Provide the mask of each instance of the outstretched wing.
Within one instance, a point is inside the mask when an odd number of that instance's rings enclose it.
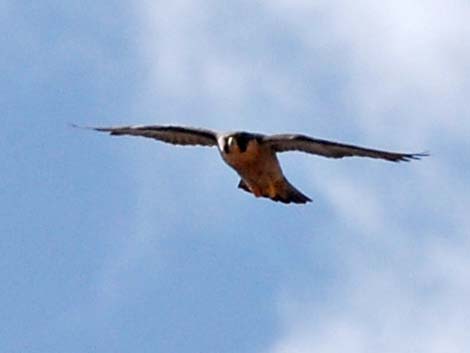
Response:
[[[107,132],[111,135],[125,135],[142,136],[177,145],[192,145],[213,146],[217,145],[217,134],[211,130],[176,126],[161,126],[154,125],[150,126],[134,126],[112,127],[85,127],[90,129],[102,132]],[[75,125],[73,126],[80,127]]]
[[[340,158],[352,156],[368,157],[373,158],[382,159],[395,162],[415,160],[429,155],[426,153],[400,153],[390,152],[366,148],[319,139],[303,135],[291,134],[281,134],[276,135],[266,136],[263,142],[269,145],[275,152],[294,151],[300,151],[332,158]]]

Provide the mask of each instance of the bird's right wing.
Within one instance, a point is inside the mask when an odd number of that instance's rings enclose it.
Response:
[[[303,135],[293,134],[283,134],[277,135],[266,136],[264,142],[272,148],[275,152],[294,151],[299,151],[331,158],[340,158],[354,156],[374,158],[396,162],[413,160],[428,156],[428,153],[400,153],[378,150],[352,145],[330,141],[315,138]]]
[[[217,134],[213,131],[204,129],[176,126],[163,126],[151,125],[149,126],[134,126],[112,127],[84,127],[86,128],[102,132],[107,132],[111,135],[126,135],[139,136],[151,138],[168,143],[179,145],[192,145],[213,146],[217,145]],[[81,126],[72,125],[76,128]]]

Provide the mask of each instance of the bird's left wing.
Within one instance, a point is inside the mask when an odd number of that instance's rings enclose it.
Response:
[[[419,159],[428,155],[427,153],[400,153],[390,152],[366,148],[357,146],[318,139],[303,135],[293,134],[278,134],[264,137],[264,142],[272,148],[275,152],[294,151],[300,151],[332,158],[341,158],[351,156],[367,157],[387,160],[395,162],[408,161],[415,159]]]
[[[177,145],[192,145],[213,146],[217,145],[217,134],[213,131],[204,129],[176,126],[162,126],[152,125],[150,126],[134,126],[112,127],[85,127],[90,129],[102,132],[107,132],[111,135],[125,135],[142,136]],[[81,126],[72,125],[79,128]]]

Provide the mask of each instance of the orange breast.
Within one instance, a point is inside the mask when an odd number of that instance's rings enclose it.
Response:
[[[275,194],[275,182],[283,178],[283,175],[278,161],[274,152],[268,147],[259,144],[255,141],[252,141],[248,144],[246,152],[241,152],[237,150],[223,156],[224,160],[244,179],[256,195],[255,189],[260,189],[261,194]]]

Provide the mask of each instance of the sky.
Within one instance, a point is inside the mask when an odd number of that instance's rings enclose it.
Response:
[[[27,353],[142,352],[292,353],[379,352],[470,352],[470,219],[469,100],[470,82],[470,4],[464,0],[305,1],[301,0],[217,1],[213,0],[135,1],[4,1],[0,1],[1,57],[0,206],[0,339],[2,351]],[[286,177],[314,201],[306,206],[285,205],[254,197],[236,188],[239,179],[221,160],[216,149],[175,147],[143,138],[117,137],[71,128],[70,123],[97,126],[144,124],[177,124],[221,130],[243,130],[267,133],[296,132],[327,139],[395,151],[412,152],[430,151],[430,158],[401,164],[357,158],[334,160],[298,153],[283,153],[280,158]]]

